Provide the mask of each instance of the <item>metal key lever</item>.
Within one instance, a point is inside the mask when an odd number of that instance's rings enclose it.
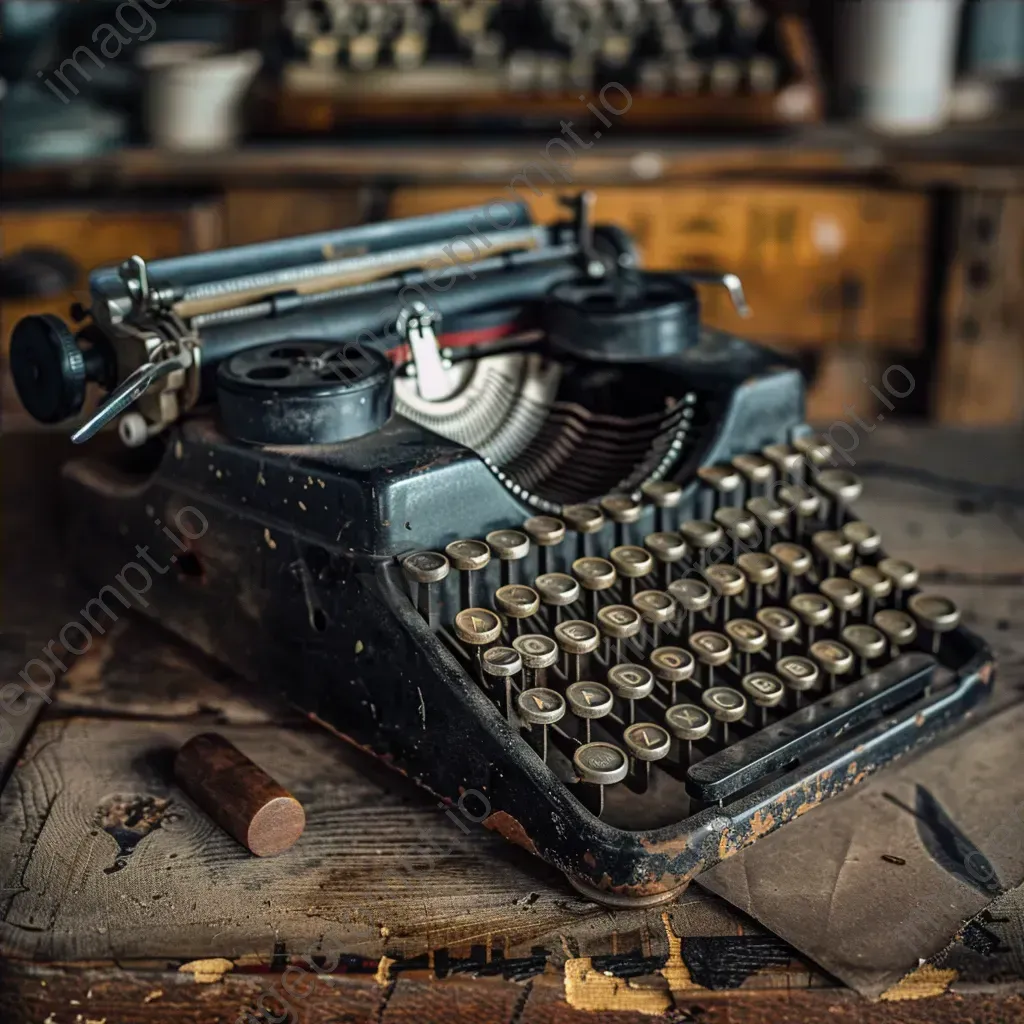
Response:
[[[731,273],[719,273],[689,270],[680,272],[682,277],[695,283],[702,284],[715,284],[725,287],[729,294],[737,313],[744,318],[748,318],[753,314],[747,302],[741,280],[738,275]]]
[[[416,373],[417,387],[420,397],[427,401],[437,401],[449,397],[451,389],[440,353],[438,340],[433,325],[441,320],[440,315],[430,310],[421,302],[413,302],[411,309],[403,309],[398,318],[396,325],[397,332],[409,346]]]
[[[88,440],[125,410],[145,393],[148,389],[160,380],[179,370],[187,370],[191,364],[191,357],[186,353],[179,356],[158,362],[145,363],[133,372],[117,387],[112,391],[108,399],[71,437],[72,443],[81,444]]]

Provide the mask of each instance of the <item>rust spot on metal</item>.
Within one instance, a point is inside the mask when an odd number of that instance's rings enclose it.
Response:
[[[485,827],[497,832],[507,840],[516,844],[533,854],[537,855],[538,851],[533,841],[529,836],[520,822],[505,811],[500,810],[492,813],[482,823]]]
[[[756,839],[768,834],[778,826],[774,816],[771,812],[763,813],[760,809],[753,814],[750,823],[751,840]]]

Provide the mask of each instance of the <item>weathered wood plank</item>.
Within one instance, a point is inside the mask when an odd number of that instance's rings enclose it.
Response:
[[[611,983],[614,979],[594,977],[589,988],[566,988],[563,972],[553,969],[523,982],[505,978],[461,976],[441,982],[424,972],[400,972],[379,982],[371,971],[317,977],[307,969],[256,973],[228,972],[217,981],[200,983],[191,974],[159,969],[67,969],[9,962],[0,963],[0,1012],[11,1021],[74,1024],[103,1020],[108,1024],[262,1024],[269,1021],[308,1024],[514,1024],[643,1024],[660,1019],[683,1024],[984,1024],[1016,1021],[1024,1015],[1024,996],[1010,988],[875,1004],[848,992],[831,989],[783,989],[773,992],[722,993],[668,982],[663,976]],[[651,1016],[651,1007],[668,1005],[665,1016]]]
[[[557,872],[453,812],[451,817],[413,788],[319,730],[226,727],[221,731],[289,788],[305,804],[309,825],[296,847],[277,858],[256,859],[212,823],[172,783],[170,764],[175,749],[199,727],[175,723],[64,719],[41,725],[0,799],[0,945],[8,955],[58,960],[272,956],[277,943],[296,955],[318,949],[353,955],[411,957],[480,946],[508,957],[529,957],[536,945],[562,955],[561,935],[572,936],[572,955],[631,952],[647,943],[666,950],[665,929],[656,911],[610,913],[574,895]],[[674,929],[684,935],[733,935],[743,925],[714,898],[696,888],[671,910]],[[138,839],[133,853],[119,848],[112,829],[135,811],[147,811],[153,827]]]

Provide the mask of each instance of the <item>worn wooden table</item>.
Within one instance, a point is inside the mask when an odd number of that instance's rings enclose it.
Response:
[[[69,666],[51,699],[4,718],[19,738],[0,743],[0,1012],[4,1020],[59,1024],[142,1022],[463,1022],[472,1024],[651,1020],[718,1022],[1004,1022],[1024,1020],[1024,902],[1012,888],[947,949],[870,1002],[745,914],[697,884],[668,908],[613,912],[579,898],[558,874],[483,830],[459,831],[428,797],[279,706],[260,701],[229,675],[144,623],[122,619]],[[1012,708],[1024,682],[1024,438],[1016,434],[937,434],[896,429],[867,438],[856,454],[869,483],[863,512],[883,530],[890,548],[918,562],[927,579],[961,602],[967,622],[991,639],[1001,661],[1001,703]],[[14,680],[87,598],[65,571],[59,544],[59,508],[47,483],[69,447],[58,438],[4,438],[4,630],[0,653],[0,685]],[[252,859],[172,785],[169,759],[183,739],[213,725],[290,787],[306,806],[309,826],[296,848],[275,859]],[[1021,760],[995,769],[1024,778]],[[1024,850],[1024,821],[1009,842]],[[824,807],[801,820],[824,823]]]

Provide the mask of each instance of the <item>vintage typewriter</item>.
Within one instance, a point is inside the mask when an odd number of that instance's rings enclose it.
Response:
[[[91,275],[92,309],[77,309],[77,336],[56,316],[27,317],[12,333],[11,366],[23,403],[37,419],[51,423],[79,414],[90,382],[111,392],[74,435],[82,441],[119,415],[120,452],[66,465],[71,551],[79,568],[100,587],[147,551],[149,586],[134,574],[144,611],[251,682],[271,686],[321,724],[563,871],[580,891],[608,904],[646,904],[668,899],[696,875],[952,725],[992,688],[992,656],[947,597],[919,592],[914,565],[883,552],[880,534],[851,510],[862,484],[802,422],[802,376],[778,354],[700,325],[697,285],[718,282],[745,306],[735,277],[642,271],[627,234],[592,222],[586,193],[563,223],[542,228],[515,202],[150,263],[136,257]]]

